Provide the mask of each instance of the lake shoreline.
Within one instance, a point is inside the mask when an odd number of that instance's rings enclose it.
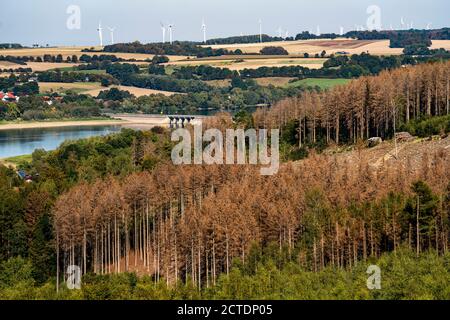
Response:
[[[0,130],[28,129],[39,128],[58,128],[63,127],[86,126],[93,126],[116,125],[120,125],[130,123],[125,120],[113,119],[103,120],[99,119],[97,120],[78,120],[56,121],[50,121],[24,122],[10,123],[0,124]]]

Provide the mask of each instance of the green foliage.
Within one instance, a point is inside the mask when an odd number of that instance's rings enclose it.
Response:
[[[282,47],[268,46],[270,47],[265,47],[259,51],[263,55],[287,55],[289,54],[287,50]]]
[[[414,120],[413,120],[406,124],[402,124],[399,130],[406,131],[415,136],[423,137],[427,137],[429,136],[442,134],[450,132],[450,114],[445,116],[439,116]]]
[[[101,91],[97,97],[99,99],[117,101],[123,101],[124,99],[128,99],[134,96],[129,91],[121,90],[120,90],[116,88],[112,88],[109,90],[105,91]]]
[[[238,112],[233,116],[233,119],[236,125],[245,129],[245,130],[249,129],[254,128],[254,123],[252,114],[251,114],[244,110],[242,110]]]
[[[235,263],[229,275],[221,274],[216,285],[208,288],[204,287],[200,290],[193,285],[191,279],[187,279],[186,283],[179,283],[168,286],[163,278],[158,283],[146,275],[140,279],[134,273],[124,273],[116,275],[97,275],[89,274],[82,277],[82,290],[67,290],[63,284],[57,296],[54,281],[50,281],[40,286],[35,286],[31,274],[31,264],[22,258],[12,259],[0,265],[0,297],[4,299],[71,299],[104,300],[134,299],[141,300],[193,300],[204,299],[249,300],[281,299],[286,300],[322,300],[326,299],[351,300],[361,299],[378,300],[422,300],[435,299],[446,300],[450,298],[450,255],[439,256],[433,251],[424,252],[417,258],[413,252],[404,248],[383,255],[379,258],[360,262],[350,269],[341,269],[327,267],[317,272],[308,271],[298,263],[296,255],[289,255],[286,248],[281,250],[275,243],[264,250],[257,246],[253,247],[245,263]],[[377,265],[381,270],[381,290],[368,290],[366,283],[368,276],[366,272],[369,265]]]

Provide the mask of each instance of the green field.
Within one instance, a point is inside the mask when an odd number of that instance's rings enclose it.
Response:
[[[343,85],[352,80],[348,79],[338,79],[316,78],[306,78],[308,79],[299,80],[288,84],[287,87],[319,87],[322,89],[329,89],[337,85]]]
[[[66,67],[62,68],[57,68],[49,70],[50,71],[54,71],[58,70],[62,72],[73,72],[77,73],[94,74],[106,74],[106,70],[96,70],[98,69],[90,70],[79,70],[75,68],[77,67]]]
[[[32,155],[20,155],[22,156],[18,156],[2,159],[7,163],[11,163],[17,165],[24,162],[31,162],[32,158]]]

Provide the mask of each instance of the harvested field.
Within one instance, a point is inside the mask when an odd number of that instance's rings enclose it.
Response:
[[[112,88],[117,88],[120,90],[128,91],[137,97],[154,94],[162,94],[166,96],[172,95],[177,93],[171,92],[163,91],[141,88],[125,86],[111,86],[107,88],[100,85],[100,83],[92,82],[61,83],[41,82],[39,84],[41,94],[42,93],[51,93],[53,92],[64,93],[68,91],[74,91],[78,93],[82,93],[96,97],[102,91],[108,90]]]
[[[118,88],[119,90],[128,91],[132,94],[138,97],[156,94],[161,94],[165,96],[170,96],[175,94],[179,94],[179,93],[164,91],[150,89],[133,87],[127,86],[111,86],[108,88],[103,88],[105,87],[98,88],[84,92],[84,94],[87,94],[96,97],[102,91],[107,90],[111,88]]]
[[[87,91],[99,89],[103,88],[100,83],[92,82],[86,82],[64,83],[42,82],[39,82],[40,93],[52,93],[54,92],[63,93],[69,90],[74,91],[78,93],[86,93]]]
[[[295,79],[296,78],[282,77],[264,77],[266,78],[261,78],[253,79],[259,84],[257,85],[266,86],[272,85],[276,87],[284,87],[288,85],[291,80]]]
[[[311,54],[321,53],[324,49],[329,54],[344,51],[350,54],[358,54],[369,51],[371,54],[380,55],[397,55],[402,53],[403,49],[399,48],[389,48],[389,40],[362,40],[344,39],[324,39],[314,40],[292,41],[284,41],[276,42],[244,44],[222,45],[211,46],[216,49],[221,48],[233,50],[240,49],[246,53],[258,53],[263,47],[272,46],[280,46],[286,49],[291,55],[298,55],[306,53]]]
[[[286,56],[278,56],[277,58],[261,56],[256,57],[252,56],[239,56],[232,58],[228,56],[212,59],[194,59],[171,62],[165,65],[174,66],[206,65],[239,71],[245,69],[256,69],[262,67],[271,67],[294,66],[301,66],[313,69],[319,69],[327,59],[299,58],[298,56],[294,57]]]

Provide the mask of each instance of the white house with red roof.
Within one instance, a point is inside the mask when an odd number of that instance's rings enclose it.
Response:
[[[0,100],[4,102],[17,102],[19,101],[19,97],[15,96],[13,92],[9,92],[5,93],[4,92],[0,92]]]

